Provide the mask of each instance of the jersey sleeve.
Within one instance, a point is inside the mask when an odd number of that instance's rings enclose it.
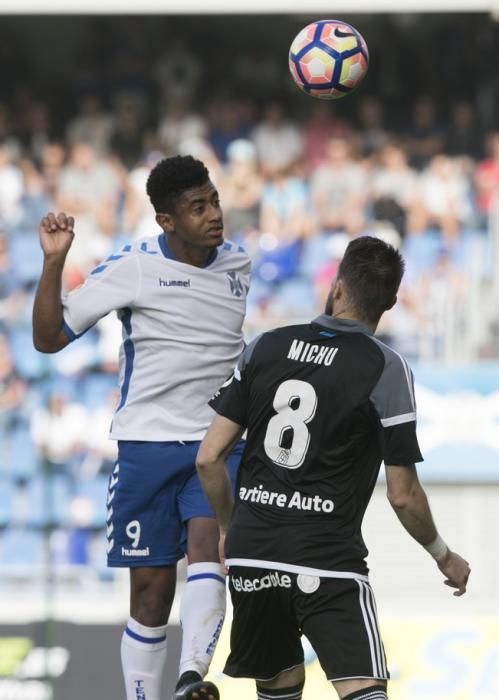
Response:
[[[248,256],[246,262],[241,271],[243,279],[243,283],[248,291],[251,283],[252,269],[251,259]]]
[[[370,397],[379,419],[379,437],[382,455],[385,464],[394,465],[406,465],[423,461],[418,443],[416,431],[416,408],[413,375],[404,358],[394,352],[388,356],[381,376],[373,390]]]
[[[138,262],[134,255],[127,253],[110,256],[91,272],[81,287],[75,289],[62,297],[63,313],[63,330],[71,341],[82,335],[100,319],[111,311],[126,308],[133,304],[136,297],[140,282],[140,270]]]
[[[248,420],[247,414],[249,399],[249,375],[250,365],[254,349],[259,339],[259,337],[247,345],[240,357],[236,367],[233,373],[208,403],[217,413],[242,426],[247,428]]]

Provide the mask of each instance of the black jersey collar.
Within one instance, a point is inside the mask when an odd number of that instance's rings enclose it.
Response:
[[[312,321],[312,325],[318,325],[332,332],[342,332],[361,333],[369,335],[373,335],[372,330],[365,324],[359,321],[341,318],[333,317],[327,314],[322,314]]]

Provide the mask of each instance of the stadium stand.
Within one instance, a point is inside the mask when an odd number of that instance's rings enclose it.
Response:
[[[105,435],[115,401],[116,361],[121,331],[116,319],[107,319],[57,356],[42,356],[32,348],[30,322],[32,299],[42,260],[37,238],[38,220],[46,211],[76,208],[76,241],[68,259],[65,281],[67,290],[79,285],[95,264],[134,238],[157,232],[144,191],[148,170],[161,156],[188,152],[206,161],[225,207],[226,236],[243,244],[254,259],[254,274],[246,328],[248,338],[275,324],[303,320],[320,312],[343,250],[352,236],[377,235],[400,247],[408,264],[399,302],[379,331],[413,362],[468,362],[499,357],[499,326],[497,322],[499,251],[499,128],[473,99],[439,102],[419,89],[410,106],[412,122],[399,113],[388,116],[383,100],[367,92],[351,102],[352,115],[310,104],[308,113],[290,110],[291,94],[271,90],[286,78],[269,73],[265,90],[259,90],[240,55],[236,72],[234,96],[205,94],[196,103],[189,99],[203,83],[203,64],[198,55],[180,49],[142,69],[140,81],[119,73],[118,62],[110,70],[105,101],[96,71],[76,81],[72,105],[59,119],[47,101],[28,88],[0,103],[0,350],[0,565],[3,576],[17,576],[40,564],[40,544],[48,529],[53,534],[48,540],[56,566],[91,564],[102,572],[105,489],[115,452]],[[176,60],[186,69],[185,82],[174,83]]]

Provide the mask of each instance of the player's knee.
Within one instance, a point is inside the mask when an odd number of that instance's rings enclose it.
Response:
[[[362,688],[347,695],[343,696],[342,700],[388,700],[387,692],[385,687],[380,685],[373,685],[371,686]]]
[[[134,619],[141,624],[152,627],[163,625],[167,623],[174,597],[175,591],[175,582],[173,577],[159,576],[148,577],[143,575],[132,577],[131,594],[131,614]]]
[[[167,624],[173,599],[159,595],[154,591],[147,591],[147,590],[131,596],[131,615],[139,623],[149,627],[155,627]]]
[[[189,563],[203,562],[208,561],[214,562],[218,561],[218,552],[219,532],[217,524],[215,520],[211,518],[193,518],[188,522],[187,537],[187,552]]]
[[[305,681],[305,673],[304,666],[301,664],[286,671],[285,670],[269,681],[256,681],[258,699],[267,700],[271,698],[291,700],[301,700]]]
[[[258,700],[301,700],[304,686],[304,680],[297,684],[286,688],[271,688],[264,686],[257,682],[256,684]]]

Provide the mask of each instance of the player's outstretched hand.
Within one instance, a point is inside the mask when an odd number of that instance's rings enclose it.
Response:
[[[468,562],[456,553],[448,549],[445,556],[437,560],[437,565],[446,578],[445,585],[458,589],[453,595],[456,596],[462,596],[466,591],[466,586],[471,570]]]
[[[74,218],[62,212],[56,216],[54,213],[49,213],[41,220],[39,228],[40,243],[45,256],[50,257],[65,257],[71,246],[74,236]]]

